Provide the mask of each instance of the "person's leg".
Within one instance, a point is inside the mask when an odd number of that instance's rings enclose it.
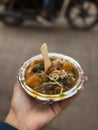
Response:
[[[43,3],[42,10],[47,10],[50,0],[43,0]]]
[[[52,25],[52,23],[50,23],[54,20],[51,18],[51,15],[54,10],[54,8],[56,0],[44,0],[43,3],[42,10],[40,14],[41,15],[37,17],[37,21],[44,25],[49,26],[47,25]]]
[[[52,13],[53,12],[57,2],[57,0],[44,0],[43,3],[43,5],[42,10],[48,12],[48,13]]]
[[[51,0],[43,0],[43,4],[41,14],[41,16],[46,17],[48,15],[49,11],[48,12],[48,7],[50,3],[49,1]]]

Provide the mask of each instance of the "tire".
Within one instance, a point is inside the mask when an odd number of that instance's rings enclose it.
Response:
[[[97,4],[96,4],[92,1],[84,0],[82,4],[70,4],[72,5],[68,8],[66,16],[67,16],[67,19],[72,28],[78,30],[88,30],[95,26],[97,24],[98,18],[98,9]]]
[[[5,25],[12,26],[20,26],[23,22],[23,20],[14,18],[15,17],[6,16],[5,18],[4,16],[2,20]]]

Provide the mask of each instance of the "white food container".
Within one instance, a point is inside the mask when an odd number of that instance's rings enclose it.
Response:
[[[79,74],[79,77],[76,84],[69,90],[62,93],[63,94],[52,95],[48,95],[40,93],[34,90],[28,86],[26,85],[25,80],[25,71],[31,62],[35,60],[42,59],[42,55],[38,55],[31,58],[25,62],[24,63],[21,67],[19,71],[19,73],[18,80],[23,89],[31,96],[36,99],[38,99],[45,102],[48,102],[64,100],[70,97],[71,97],[77,93],[83,86],[86,81],[85,79],[85,75],[83,70],[77,61],[72,58],[68,56],[56,53],[49,53],[49,57],[55,57],[62,58],[68,61],[74,65],[77,69]]]

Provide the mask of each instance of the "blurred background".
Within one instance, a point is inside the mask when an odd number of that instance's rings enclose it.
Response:
[[[14,5],[16,3],[10,1],[2,0],[0,2],[0,43],[0,121],[4,120],[8,112],[12,95],[14,85],[17,80],[17,75],[20,67],[23,63],[25,61],[33,56],[40,54],[40,45],[45,41],[48,45],[49,52],[61,53],[72,57],[78,61],[81,65],[89,79],[85,86],[84,92],[56,119],[43,130],[93,130],[98,130],[98,99],[97,101],[98,95],[98,74],[97,70],[98,64],[98,58],[97,54],[98,50],[98,24],[97,26],[98,18],[98,1],[96,0],[95,1],[85,0],[85,2],[77,0],[73,1],[65,0],[64,3],[57,7],[52,14],[48,16],[48,19],[41,19],[45,21],[41,21],[35,17],[42,15],[38,11],[42,12],[42,0],[40,4],[34,2],[31,7],[21,6],[18,2],[18,6]],[[32,7],[33,11],[32,13],[31,9]],[[19,24],[23,24],[20,27]],[[41,13],[44,14],[46,13]],[[37,11],[36,10],[37,7]]]

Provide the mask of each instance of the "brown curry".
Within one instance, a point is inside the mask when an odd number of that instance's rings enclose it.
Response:
[[[28,67],[27,68],[25,74],[25,83],[34,90],[40,93],[50,95],[54,95],[62,93],[70,89],[75,85],[77,81],[79,76],[77,68],[71,63],[69,61],[62,58],[52,57],[50,57],[51,63],[52,61],[52,66],[50,67],[46,73],[45,74],[44,67],[44,63],[43,59],[32,61]]]

